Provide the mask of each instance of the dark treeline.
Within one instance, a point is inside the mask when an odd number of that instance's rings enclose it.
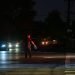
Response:
[[[25,34],[25,33],[29,32],[34,35],[35,33],[35,36],[42,36],[40,35],[45,36],[43,35],[57,37],[62,37],[63,35],[63,38],[66,34],[66,23],[62,20],[61,15],[61,13],[57,10],[53,10],[53,11],[48,13],[48,16],[44,19],[43,23],[42,21],[34,21],[36,14],[37,16],[36,12],[38,12],[34,10],[35,4],[36,3],[31,0],[5,0],[7,1],[3,0],[1,1],[0,2],[0,37],[4,38],[7,37],[18,37],[18,38]],[[74,21],[73,23],[75,23]]]
[[[34,24],[32,24],[35,13],[34,8],[33,10],[33,6],[36,4],[31,0],[5,0],[7,1],[3,0],[1,1],[0,2],[0,35],[3,39],[3,37],[14,36],[14,37],[20,35],[24,34],[23,33],[24,31],[24,33],[29,31],[30,30],[31,31],[33,26],[32,25]]]

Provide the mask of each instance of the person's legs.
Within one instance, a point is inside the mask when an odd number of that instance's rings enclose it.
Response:
[[[29,57],[30,59],[32,55],[31,54],[31,50],[28,50]]]

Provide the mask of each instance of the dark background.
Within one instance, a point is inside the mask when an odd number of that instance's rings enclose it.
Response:
[[[67,29],[71,28],[72,30],[72,26],[70,27],[66,24],[67,22],[66,23],[67,19],[66,16],[63,14],[67,14],[66,13],[64,9],[67,8],[67,3],[66,6],[64,5],[65,3],[65,1],[61,0],[63,1],[57,0],[33,0],[35,1],[31,0],[10,0],[12,1],[8,0],[3,0],[1,1],[0,2],[0,39],[4,40],[5,39],[22,39],[24,36],[25,35],[28,33],[29,33],[34,37],[41,36],[41,37],[45,36],[49,36],[58,38],[63,40],[63,39],[67,37]],[[72,22],[73,28],[74,29],[75,20],[73,18]],[[73,34],[74,36],[74,31]],[[63,7],[65,6],[65,8]]]

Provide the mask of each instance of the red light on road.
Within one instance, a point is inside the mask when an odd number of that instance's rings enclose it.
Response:
[[[45,45],[45,42],[43,40],[42,45]]]
[[[42,41],[42,45],[46,45],[45,46],[49,44],[49,42],[47,41]]]
[[[48,41],[46,41],[45,44],[48,45]]]

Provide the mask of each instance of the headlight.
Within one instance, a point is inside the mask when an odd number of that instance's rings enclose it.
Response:
[[[12,46],[11,42],[10,44],[9,42],[8,47],[11,48]]]
[[[18,43],[14,46],[19,47],[19,43]]]
[[[42,41],[41,44],[44,45],[48,45],[49,43],[49,41]]]
[[[49,43],[48,41],[45,42],[47,46]]]
[[[53,44],[57,44],[57,40],[53,40]]]
[[[46,44],[44,43],[46,42],[42,41],[42,45]]]
[[[6,46],[7,45],[3,44],[2,43],[1,48],[5,48]]]

